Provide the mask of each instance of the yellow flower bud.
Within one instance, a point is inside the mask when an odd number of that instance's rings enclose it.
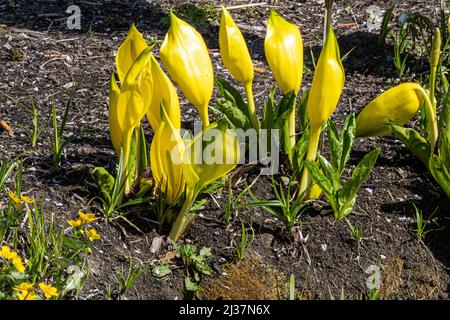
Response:
[[[125,78],[119,95],[117,101],[117,109],[118,123],[121,124],[121,130],[122,134],[121,143],[123,151],[123,168],[128,168],[128,163],[131,147],[131,141],[134,130],[149,109],[152,101],[153,91],[153,84],[151,64],[152,53],[150,46],[141,53],[141,54],[131,67]],[[125,193],[129,192],[129,180],[127,179],[125,185]],[[125,175],[120,179],[125,179]]]
[[[224,64],[230,72],[233,77],[244,85],[245,90],[248,102],[248,109],[251,122],[254,129],[259,130],[260,126],[255,107],[252,87],[252,83],[254,75],[254,70],[250,54],[243,36],[241,32],[226,8],[222,5],[222,13],[219,34],[219,40],[221,56]]]
[[[241,83],[246,84],[253,81],[254,73],[252,61],[246,43],[242,34],[235,22],[226,8],[222,5],[222,11],[219,34],[220,53],[224,64],[234,78]]]
[[[315,161],[319,144],[322,126],[328,119],[334,111],[337,106],[339,99],[344,87],[345,77],[345,72],[341,60],[339,46],[331,24],[330,23],[327,33],[325,43],[320,55],[316,68],[307,104],[308,117],[310,121],[311,130],[309,139],[307,155],[306,157],[308,160]],[[310,183],[308,171],[304,169],[300,185],[300,194],[304,193],[307,189]]]
[[[120,46],[117,52],[116,57],[116,67],[120,82],[123,83],[126,75],[132,65],[139,56],[148,46],[145,40],[140,32],[136,28],[134,24],[130,28],[130,29],[126,38]]]
[[[184,150],[184,142],[179,132],[179,128],[176,128],[172,123],[163,106],[162,109],[161,121],[159,127],[156,131],[151,145],[150,154],[150,159],[153,177],[164,193],[168,204],[174,204],[184,189],[183,168],[182,162]]]
[[[171,13],[171,24],[160,50],[160,57],[169,74],[172,78],[179,86],[188,100],[197,108],[204,127],[209,126],[208,107],[213,91],[214,80],[212,63],[205,43],[201,35],[191,26]]]
[[[427,96],[420,84],[414,83],[404,83],[386,91],[370,102],[360,113],[356,119],[356,134],[358,137],[379,136],[389,135],[391,133],[388,126],[383,123],[387,120],[392,120],[401,127],[412,118],[418,111],[420,107],[424,102],[424,97]]]
[[[340,96],[344,87],[345,77],[345,72],[341,60],[339,46],[331,25],[327,33],[327,35],[325,43],[320,55],[315,72],[311,88],[307,105],[308,115],[312,128],[320,128],[328,119],[334,111],[337,106]]]
[[[178,94],[175,87],[167,76],[163,71],[153,55],[152,58],[152,65],[153,91],[152,101],[149,109],[147,112],[147,117],[154,131],[158,130],[161,119],[160,111],[162,102],[164,104],[167,114],[173,126],[178,129],[181,127],[180,112],[180,108]]]
[[[268,22],[266,35],[264,44],[266,59],[276,81],[280,87],[284,94],[294,90],[296,95],[301,87],[303,69],[303,44],[301,34],[299,29],[296,25],[289,22],[284,19],[274,11],[272,9]]]

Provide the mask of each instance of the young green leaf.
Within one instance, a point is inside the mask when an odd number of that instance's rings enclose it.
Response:
[[[343,206],[342,210],[340,210],[340,215],[339,220],[343,218],[349,214],[353,207],[353,205],[356,199],[356,195],[358,191],[372,170],[375,163],[379,155],[381,150],[380,148],[376,148],[364,156],[364,157],[358,164],[354,170],[350,179],[344,183],[342,189],[338,193],[338,200]]]
[[[421,136],[417,131],[411,128],[406,128],[393,124],[394,123],[389,123],[391,129],[394,135],[398,137],[407,147],[410,151],[420,159],[424,164],[428,166],[430,155],[430,146],[426,139]]]

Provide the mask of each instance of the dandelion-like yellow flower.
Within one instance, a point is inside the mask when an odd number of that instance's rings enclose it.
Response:
[[[38,295],[34,292],[23,291],[18,294],[18,299],[21,300],[36,300],[38,297]]]
[[[34,203],[34,199],[28,196],[25,196],[21,195],[20,198],[20,200],[28,204],[32,204]]]
[[[92,241],[100,239],[100,233],[99,235],[95,229],[85,229],[85,234],[89,240],[89,241],[93,242]]]
[[[32,284],[25,282],[23,282],[18,285],[18,286],[14,288],[16,291],[25,292],[23,291],[32,292],[34,291],[34,288]]]
[[[8,246],[2,246],[0,253],[0,256],[8,260],[11,260],[17,257],[17,253],[11,250],[10,249]]]
[[[88,224],[98,219],[98,217],[97,219],[93,213],[86,213],[86,214],[80,211],[77,213],[79,214],[79,218],[83,224]]]
[[[72,227],[75,228],[79,227],[82,223],[81,219],[76,219],[78,220],[68,220],[68,224]]]
[[[21,273],[24,273],[25,271],[25,267],[22,260],[19,256],[16,256],[16,257],[12,259],[12,263],[17,271]]]
[[[13,192],[12,191],[8,191],[8,195],[11,200],[19,207],[20,207],[21,201],[19,197]]]
[[[47,299],[52,299],[50,298],[58,296],[58,290],[54,287],[50,285],[48,285],[44,283],[39,283],[39,287],[42,291]]]

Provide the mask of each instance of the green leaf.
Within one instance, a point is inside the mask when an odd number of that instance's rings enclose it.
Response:
[[[309,120],[307,112],[307,102],[309,98],[310,88],[303,92],[303,93],[298,106],[297,117],[298,124],[298,128],[300,132],[305,132],[308,128],[309,124]]]
[[[264,129],[274,129],[274,98],[276,90],[276,87],[274,86],[269,93],[267,101],[265,101],[263,108],[263,112],[261,122],[261,128]]]
[[[244,113],[247,118],[249,118],[248,107],[246,103],[244,101],[238,90],[234,88],[231,84],[224,79],[219,77],[216,77],[216,82],[217,88],[221,96],[225,99],[231,102],[243,113]]]
[[[61,257],[61,258],[54,259],[53,262],[54,263],[61,268],[65,269],[66,268],[74,263],[74,261],[72,259],[66,258]]]
[[[341,135],[340,140],[342,145],[342,149],[340,161],[339,166],[339,174],[341,174],[345,168],[349,160],[353,145],[356,133],[356,125],[355,114],[351,113],[346,119],[344,125]]]
[[[307,129],[303,134],[299,140],[298,139],[292,153],[292,165],[294,172],[294,173],[299,175],[302,173],[304,166],[304,160],[305,160],[308,148],[309,140],[309,129]]]
[[[394,135],[400,139],[414,155],[418,157],[424,164],[428,166],[429,159],[431,154],[430,150],[430,146],[426,139],[421,136],[417,131],[411,128],[405,128],[391,123],[390,121],[386,124],[389,125]]]
[[[326,158],[319,154],[317,156],[320,166],[323,172],[327,179],[331,182],[333,186],[333,190],[339,190],[341,187],[340,180],[340,176],[338,172],[336,172],[332,165],[328,162]]]
[[[93,179],[96,183],[100,190],[103,195],[107,195],[109,197],[112,193],[115,181],[114,177],[104,168],[102,167],[97,167],[95,168],[90,170],[90,173]]]
[[[190,210],[191,212],[196,211],[200,211],[204,209],[207,202],[207,200],[205,199],[202,199],[195,201]]]
[[[340,165],[342,154],[342,149],[343,147],[341,143],[335,123],[331,120],[329,120],[326,128],[330,154],[331,163],[332,163],[334,169],[340,172]]]
[[[376,148],[364,156],[364,157],[358,164],[354,170],[350,179],[345,182],[342,189],[338,191],[338,200],[340,208],[340,215],[338,219],[339,220],[343,218],[349,214],[353,208],[356,198],[357,193],[364,182],[372,170],[374,165],[376,162],[381,150],[380,148]]]
[[[62,241],[63,239],[63,243],[66,247],[77,250],[82,248],[84,247],[84,243],[81,241],[72,237],[63,236]]]
[[[196,282],[191,279],[191,277],[187,276],[185,279],[185,287],[187,291],[191,291],[194,292],[198,290],[198,286]]]
[[[283,130],[284,126],[290,115],[295,106],[295,102],[296,96],[294,91],[292,91],[284,95],[284,96],[277,106],[274,111],[274,118],[275,126],[274,128],[281,130]]]
[[[146,141],[145,132],[143,127],[139,125],[137,129],[135,129],[139,131],[137,133],[136,131],[137,139],[137,155],[136,160],[138,164],[138,171],[140,175],[144,172],[144,171],[149,165],[149,153],[148,155],[149,148]]]
[[[23,281],[27,279],[28,277],[28,275],[24,273],[22,273],[15,271],[11,271],[9,274],[11,278],[14,282],[19,281]]]
[[[331,181],[329,181],[327,177],[320,171],[319,167],[315,163],[310,160],[305,160],[305,164],[314,182],[317,183],[322,190],[332,206],[333,206],[334,201],[335,203],[334,196],[335,190]]]
[[[450,89],[446,95],[443,101],[442,105],[442,109],[440,113],[439,124],[440,139],[439,146],[439,156],[444,163],[447,164],[447,167],[450,166]]]
[[[162,278],[172,273],[172,271],[167,263],[165,263],[155,266],[154,267],[152,271],[152,275],[157,278]]]
[[[439,157],[435,155],[433,155],[430,159],[429,168],[431,173],[435,179],[444,191],[449,198],[450,198],[450,178],[449,163],[443,163]]]
[[[199,253],[199,255],[203,257],[208,258],[212,256],[212,252],[210,247],[202,247],[202,248]]]
[[[235,128],[246,129],[250,128],[250,121],[247,115],[240,110],[232,101],[221,98],[216,100],[216,106],[219,111],[224,115]]]

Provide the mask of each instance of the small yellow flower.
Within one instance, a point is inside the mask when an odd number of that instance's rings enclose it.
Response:
[[[38,297],[38,295],[34,292],[23,291],[18,294],[19,301],[20,300],[36,300]]]
[[[11,260],[17,257],[17,253],[13,251],[12,252],[8,246],[2,246],[0,253],[0,256],[6,259]]]
[[[85,234],[91,242],[95,240],[101,239],[100,238],[100,233],[99,235],[95,229],[85,229]]]
[[[39,287],[42,291],[47,299],[49,299],[53,297],[58,295],[58,292],[56,288],[50,285],[48,285],[44,283],[39,283]]]
[[[16,257],[12,259],[12,263],[17,271],[21,273],[24,273],[25,271],[25,267],[21,258],[17,256]]]
[[[20,285],[14,288],[16,291],[25,292],[23,291],[32,292],[34,291],[34,288],[32,284],[26,282],[22,282]]]
[[[19,197],[13,192],[12,191],[8,191],[8,195],[13,202],[19,207],[20,207],[21,201]]]
[[[68,220],[68,223],[71,227],[76,228],[80,226],[82,222],[81,219],[76,219],[78,220]]]
[[[21,195],[20,197],[21,201],[22,201],[28,204],[32,204],[34,203],[34,199],[30,197]]]
[[[79,214],[79,218],[83,224],[88,224],[98,219],[98,217],[97,219],[93,213],[86,213],[86,214],[80,211],[77,213]]]

